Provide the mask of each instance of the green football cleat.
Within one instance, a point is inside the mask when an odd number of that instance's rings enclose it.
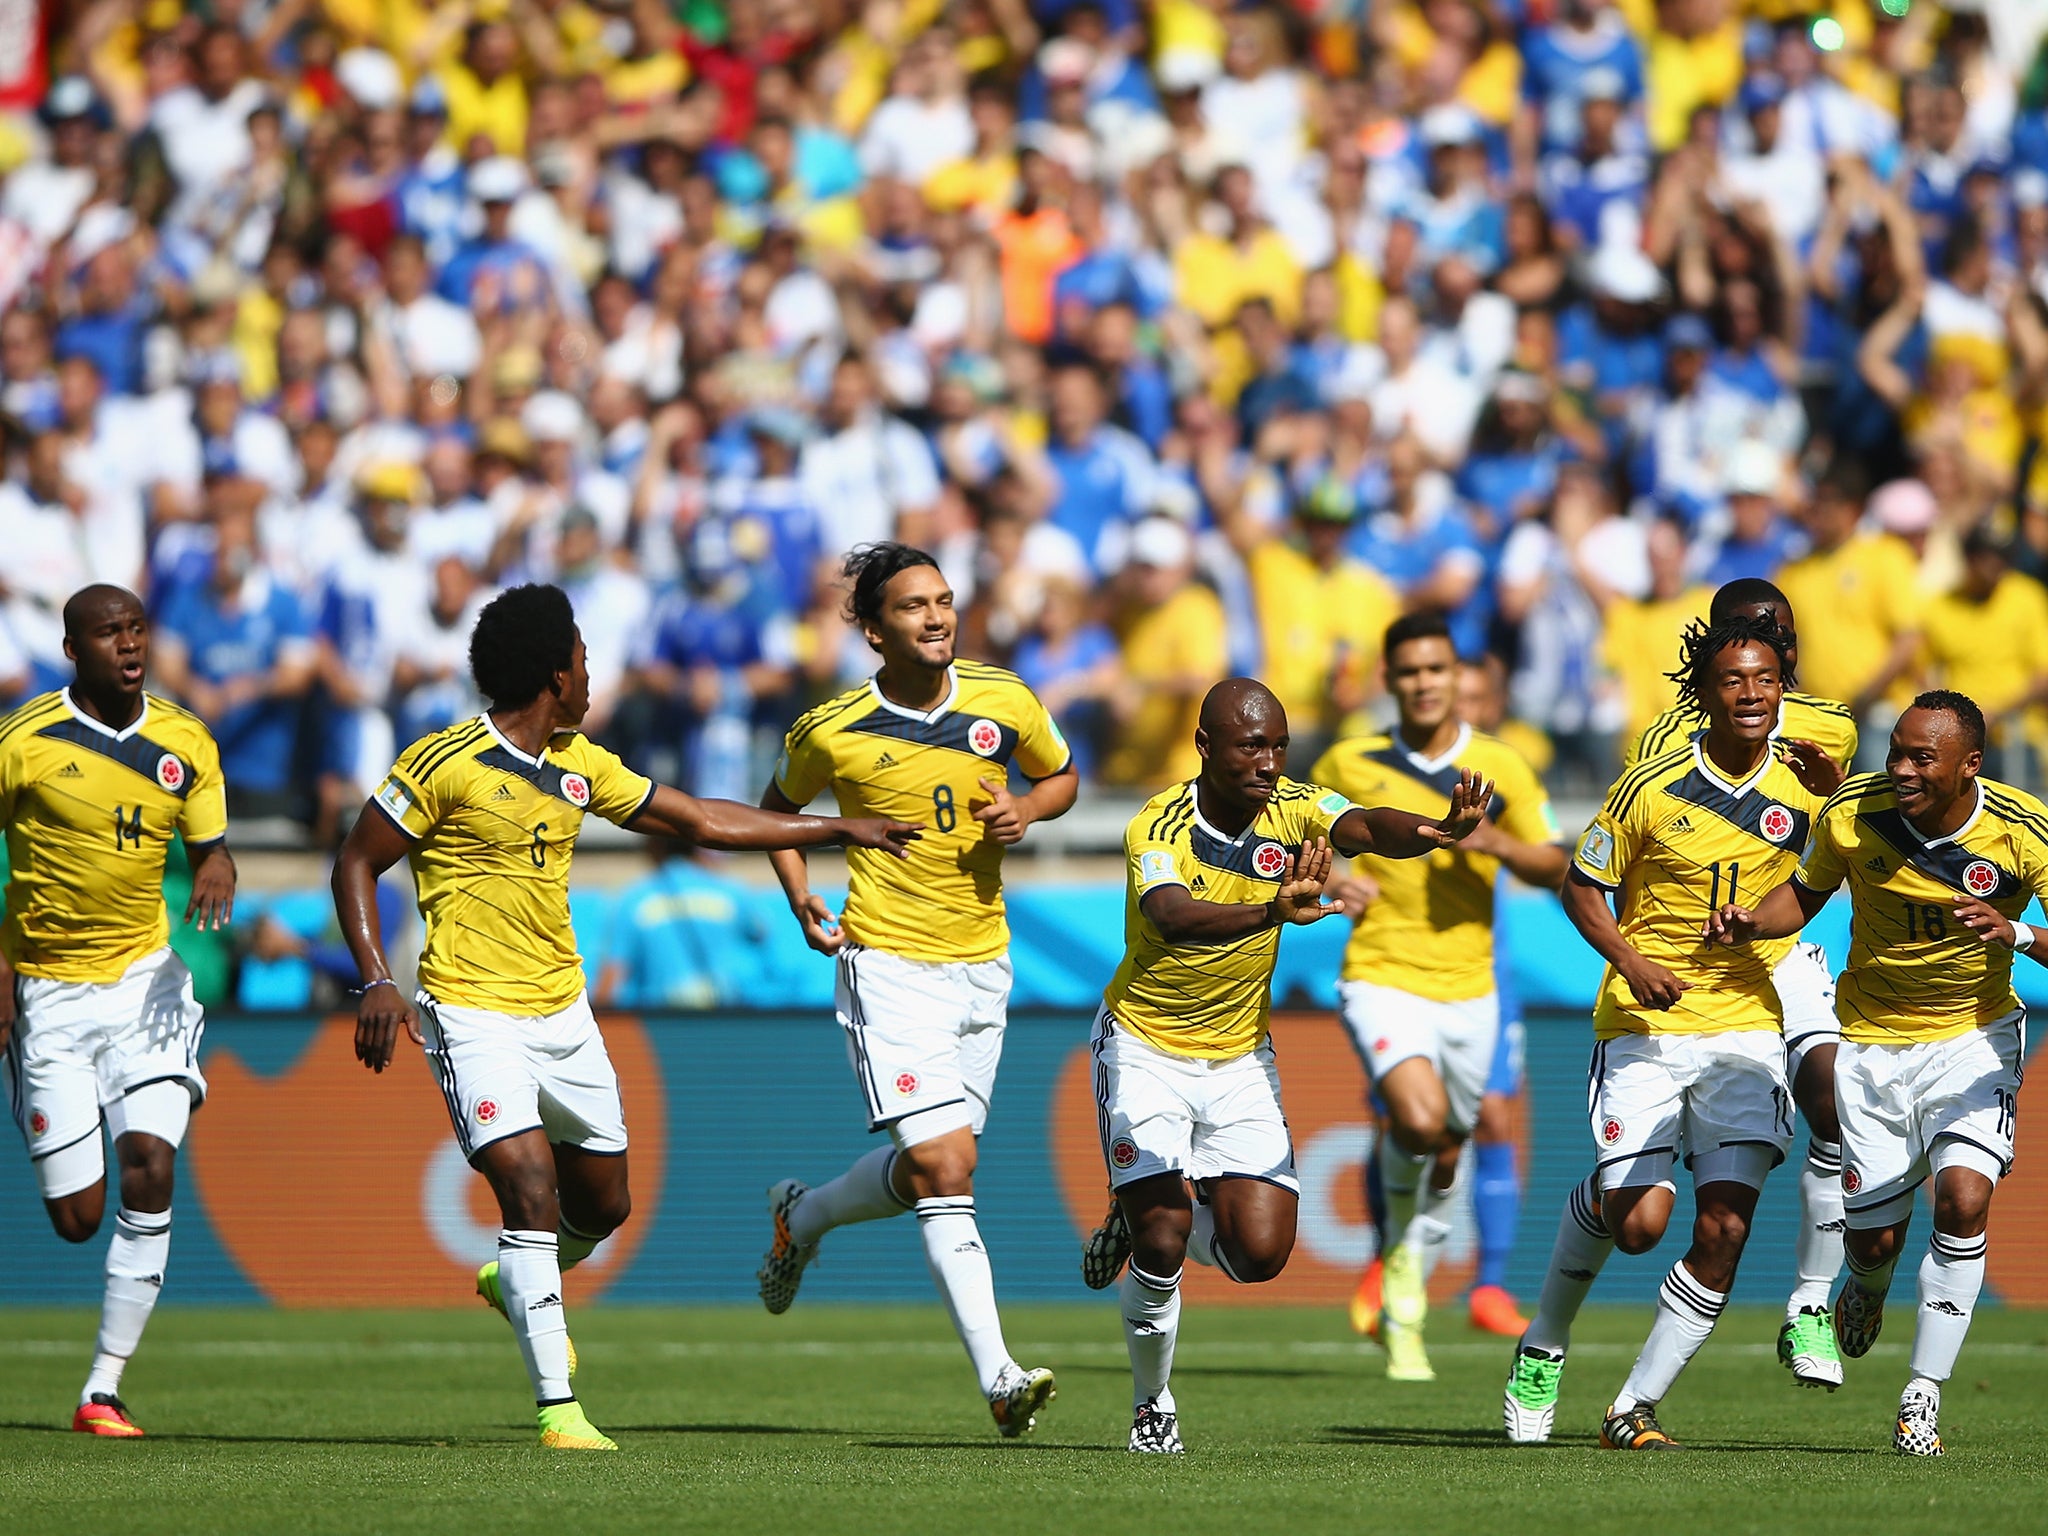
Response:
[[[482,1266],[477,1273],[476,1294],[509,1322],[509,1315],[499,1283],[499,1262],[494,1260]],[[578,1356],[573,1341],[565,1337],[568,1375],[573,1378],[578,1370]]]
[[[1428,1311],[1426,1285],[1419,1256],[1404,1243],[1387,1255],[1383,1268],[1381,1338],[1388,1352],[1387,1379],[1397,1381],[1431,1381],[1436,1378],[1423,1344],[1423,1327]]]
[[[1549,1442],[1560,1392],[1564,1355],[1521,1344],[1517,1349],[1503,1399],[1504,1422],[1509,1441],[1515,1444],[1540,1444]]]
[[[1796,1385],[1834,1391],[1842,1385],[1844,1378],[1842,1358],[1836,1342],[1833,1319],[1826,1308],[1808,1307],[1782,1326],[1778,1339],[1778,1356],[1781,1364],[1791,1370]]]
[[[1420,1329],[1398,1321],[1389,1313],[1382,1317],[1381,1339],[1386,1349],[1388,1358],[1386,1376],[1389,1381],[1406,1382],[1428,1382],[1436,1380],[1436,1376],[1425,1347]]]
[[[590,1423],[580,1402],[573,1400],[540,1408],[538,1416],[540,1429],[539,1442],[543,1448],[557,1450],[618,1451],[618,1445]]]

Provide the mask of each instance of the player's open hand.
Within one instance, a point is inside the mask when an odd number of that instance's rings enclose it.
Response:
[[[881,850],[897,857],[907,857],[908,844],[920,839],[922,824],[897,821],[885,818],[845,818],[843,822],[844,840],[848,845]]]
[[[375,1073],[381,1073],[392,1061],[400,1027],[415,1045],[424,1045],[416,1011],[393,982],[383,981],[366,988],[359,1002],[355,1047],[356,1058]]]
[[[846,939],[837,916],[822,897],[814,893],[808,894],[792,906],[792,911],[799,921],[807,944],[813,951],[829,956],[836,955],[845,945]]]
[[[1710,911],[1702,928],[1702,938],[1709,947],[1717,945],[1731,947],[1746,945],[1757,938],[1757,925],[1750,909],[1734,904],[1725,904],[1717,909]]]
[[[1009,792],[1006,784],[982,778],[976,780],[980,788],[991,797],[989,801],[973,808],[972,815],[983,827],[988,838],[1000,844],[1013,845],[1021,840],[1030,824],[1030,817],[1021,802]]]
[[[2013,947],[2016,937],[2014,923],[1986,902],[1973,898],[1962,902],[1953,909],[1955,917],[1987,944],[1996,944],[2009,949]]]
[[[1421,832],[1442,846],[1448,847],[1469,837],[1480,825],[1494,794],[1494,783],[1470,769],[1460,769],[1459,782],[1453,789],[1449,812],[1433,827],[1420,828]]]
[[[192,889],[184,917],[185,923],[200,930],[217,931],[231,923],[236,883],[236,869],[232,858],[224,846],[216,846],[192,870]]]
[[[1345,910],[1343,901],[1324,902],[1323,897],[1333,866],[1333,854],[1327,840],[1315,839],[1305,844],[1298,850],[1271,905],[1279,922],[1305,925]]]
[[[1675,1006],[1691,986],[1662,965],[1637,957],[1635,962],[1625,967],[1617,967],[1628,985],[1639,1006],[1662,1011]]]
[[[1844,781],[1845,775],[1842,770],[1818,743],[1808,739],[1784,738],[1778,744],[1779,756],[1792,770],[1803,786],[1813,793],[1824,797],[1833,795]]]

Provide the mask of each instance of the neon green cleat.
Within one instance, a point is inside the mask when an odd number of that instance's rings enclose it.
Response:
[[[1423,1344],[1423,1326],[1429,1309],[1420,1259],[1413,1249],[1402,1243],[1387,1255],[1383,1269],[1381,1338],[1388,1351],[1388,1379],[1399,1381],[1430,1381],[1436,1379]]]
[[[499,1262],[494,1260],[482,1266],[477,1273],[475,1293],[509,1322],[509,1316],[499,1283]],[[568,1375],[573,1378],[578,1370],[578,1356],[573,1341],[565,1337]]]
[[[540,1443],[543,1448],[556,1450],[617,1451],[619,1446],[590,1423],[580,1402],[572,1401],[542,1407],[539,1411]]]
[[[1844,1367],[1835,1336],[1833,1319],[1825,1307],[1808,1307],[1782,1326],[1778,1341],[1778,1359],[1792,1372],[1796,1384],[1806,1387],[1823,1387],[1831,1393],[1844,1383]]]
[[[1390,1314],[1382,1317],[1381,1339],[1388,1353],[1387,1380],[1403,1382],[1430,1382],[1437,1378],[1427,1354],[1420,1329],[1398,1322]]]
[[[1539,1444],[1549,1442],[1559,1395],[1564,1355],[1524,1345],[1518,1345],[1503,1403],[1504,1423],[1511,1444]]]

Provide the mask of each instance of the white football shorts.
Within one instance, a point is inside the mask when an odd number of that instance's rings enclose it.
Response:
[[[1222,1059],[1193,1057],[1162,1050],[1119,1024],[1105,1007],[1098,1010],[1092,1038],[1093,1077],[1102,1147],[1112,1190],[1157,1174],[1177,1172],[1195,1183],[1224,1176],[1254,1178],[1300,1194],[1291,1137],[1281,1105],[1279,1077],[1270,1036],[1245,1055]]]
[[[904,1149],[963,1128],[980,1136],[987,1121],[1006,1025],[1013,966],[1006,956],[979,962],[923,962],[849,943],[838,954],[834,1006],[867,1110],[870,1131],[888,1130],[895,1145]]]
[[[1788,1076],[1795,1078],[1805,1055],[1812,1047],[1836,1043],[1840,1037],[1840,1024],[1835,1012],[1835,981],[1824,947],[1799,940],[1774,969],[1771,976],[1782,1005],[1784,1042],[1789,1057]]]
[[[422,990],[416,996],[428,1062],[440,1087],[461,1149],[470,1160],[490,1144],[537,1128],[550,1140],[600,1156],[626,1152],[628,1140],[616,1074],[586,995],[552,1015],[520,1016],[438,1002]]]
[[[1842,1043],[1835,1069],[1837,1106],[1843,1131],[1843,1190],[1847,1226],[1858,1231],[1893,1225],[1909,1217],[1919,1183],[1950,1165],[1971,1168],[1996,1182],[2012,1168],[2018,1101],[2025,1056],[2025,1013],[2015,1012],[1966,1034],[1939,1041],[1893,1045]]]
[[[118,980],[106,983],[67,982],[22,975],[16,979],[17,1021],[3,1061],[11,1108],[28,1149],[45,1199],[57,1199],[91,1186],[104,1175],[101,1122],[116,1139],[133,1130],[180,1146],[191,1112],[203,1101],[207,1085],[197,1062],[205,1018],[193,995],[192,977],[168,945],[134,962]]]
[[[1376,1084],[1390,1069],[1413,1057],[1428,1059],[1447,1092],[1449,1128],[1461,1135],[1470,1135],[1493,1068],[1500,1027],[1497,994],[1450,1002],[1427,999],[1405,991],[1353,979],[1339,983],[1340,1015],[1372,1081]]]
[[[1589,1078],[1589,1113],[1601,1190],[1673,1184],[1672,1165],[1682,1157],[1696,1185],[1730,1180],[1760,1188],[1769,1169],[1782,1162],[1794,1130],[1783,1038],[1775,1031],[1753,1030],[1708,1034],[1626,1034],[1595,1044]]]

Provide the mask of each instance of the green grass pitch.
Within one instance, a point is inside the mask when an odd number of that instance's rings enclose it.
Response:
[[[782,1320],[743,1310],[590,1309],[573,1316],[585,1405],[625,1449],[619,1456],[548,1454],[536,1449],[521,1368],[506,1326],[490,1313],[294,1313],[165,1309],[124,1386],[149,1440],[102,1442],[63,1431],[88,1358],[95,1319],[84,1311],[11,1310],[0,1315],[0,1523],[9,1536],[46,1532],[540,1532],[695,1531],[787,1533],[1101,1532],[1108,1536],[1296,1536],[1309,1530],[1546,1533],[1782,1532],[1975,1536],[2048,1529],[2048,1315],[1982,1312],[1944,1406],[1945,1460],[1909,1463],[1889,1453],[1889,1414],[1905,1372],[1903,1343],[1883,1341],[1835,1396],[1797,1391],[1772,1356],[1775,1314],[1732,1311],[1666,1406],[1688,1455],[1627,1457],[1594,1448],[1598,1415],[1648,1326],[1648,1308],[1589,1312],[1566,1373],[1557,1445],[1517,1450],[1503,1443],[1498,1406],[1508,1347],[1443,1316],[1435,1328],[1436,1384],[1395,1387],[1334,1312],[1189,1308],[1176,1379],[1188,1456],[1139,1460],[1124,1453],[1129,1388],[1115,1313],[1109,1306],[1012,1307],[1005,1320],[1019,1357],[1058,1369],[1061,1393],[1029,1441],[999,1443],[938,1308],[799,1308]]]

